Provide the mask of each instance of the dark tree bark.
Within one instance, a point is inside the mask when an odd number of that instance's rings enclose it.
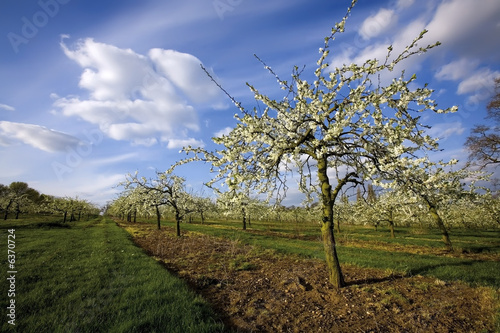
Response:
[[[447,250],[452,251],[453,249],[451,241],[447,230],[445,225],[444,225],[443,221],[438,212],[436,206],[429,202],[428,201],[429,212],[431,216],[437,225],[440,230],[442,234],[442,238]]]
[[[243,230],[246,230],[246,212],[244,207],[242,207],[242,214]]]
[[[159,210],[159,206],[157,205],[154,207],[156,208],[157,224],[158,230],[162,229],[161,228],[161,214]]]
[[[181,218],[180,214],[176,209],[175,219],[176,217],[176,236],[179,237],[181,236],[180,226]]]
[[[333,228],[334,228],[333,221],[333,212],[334,198],[332,194],[332,190],[327,173],[327,162],[325,158],[324,160],[318,160],[318,174],[321,187],[322,217],[322,223],[321,230],[327,266],[330,281],[334,287],[339,288],[345,286],[345,284],[337,254]]]

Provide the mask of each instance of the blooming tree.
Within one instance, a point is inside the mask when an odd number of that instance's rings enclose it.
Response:
[[[239,190],[237,182],[229,182],[230,190],[224,192],[220,191],[216,191],[218,196],[217,200],[219,204],[223,209],[229,213],[231,211],[238,211],[242,219],[242,229],[246,230],[247,226],[247,222],[248,212],[247,208],[251,199],[250,198],[247,191]]]
[[[144,213],[148,211],[151,207],[149,205],[145,205],[146,196],[144,191],[139,187],[135,187],[124,191],[118,198],[114,200],[108,209],[109,211],[108,213],[118,216],[121,218],[126,218],[127,222],[137,222],[137,214]]]
[[[99,213],[99,208],[86,200],[80,199],[77,197],[73,198],[68,196],[63,198],[58,197],[46,196],[42,205],[41,211],[45,211],[53,213],[63,213],[63,224],[67,221],[68,212],[70,214],[70,218],[69,223],[80,219],[81,215],[87,213],[88,218],[90,214],[95,215]],[[74,215],[78,213],[78,218]]]
[[[200,195],[195,195],[191,194],[191,197],[193,205],[192,210],[193,208],[193,212],[200,214],[201,219],[201,223],[204,224],[205,222],[207,213],[209,213],[215,211],[216,207],[215,203],[209,198],[208,197],[204,197]]]
[[[137,172],[133,175],[129,174],[123,184],[128,191],[133,189],[134,194],[147,206],[154,207],[156,213],[158,229],[161,228],[160,222],[161,218],[160,207],[166,205],[171,207],[175,211],[176,227],[176,234],[180,237],[180,223],[184,216],[192,212],[193,208],[191,196],[186,192],[184,184],[184,179],[170,173],[156,171],[157,179],[148,179],[145,177],[139,177]]]
[[[334,68],[328,64],[331,43],[337,35],[343,32],[347,18],[356,1],[353,1],[346,15],[331,31],[331,35],[325,38],[311,83],[304,79],[304,71],[294,68],[291,82],[282,79],[269,67],[262,62],[270,73],[276,77],[286,96],[280,100],[275,100],[261,93],[252,85],[248,85],[257,100],[266,107],[248,110],[228,94],[242,113],[234,115],[238,124],[230,133],[213,139],[221,148],[214,151],[198,148],[187,147],[184,151],[195,155],[179,163],[200,160],[209,162],[217,175],[207,184],[213,186],[218,183],[229,185],[233,184],[264,193],[281,200],[287,192],[287,176],[292,169],[300,174],[299,188],[310,198],[317,194],[322,205],[320,223],[330,281],[336,287],[343,287],[344,281],[337,255],[333,229],[334,205],[344,186],[360,184],[365,180],[378,179],[391,173],[394,161],[404,156],[412,157],[420,150],[437,149],[437,142],[424,133],[425,126],[419,122],[419,114],[426,110],[442,114],[453,109],[440,110],[430,97],[432,90],[426,87],[410,89],[410,84],[415,83],[416,74],[407,79],[404,73],[384,86],[379,74],[390,74],[396,66],[412,55],[425,52],[439,44],[418,47],[417,43],[424,37],[425,30],[397,56],[393,56],[393,46],[388,47],[385,61],[370,59],[361,64],[352,64]]]
[[[4,219],[6,220],[10,211],[14,211],[16,215],[15,218],[17,219],[22,211],[34,210],[33,208],[42,201],[39,192],[29,187],[27,183],[23,182],[12,182],[8,187],[0,183],[0,211],[4,213]]]
[[[456,170],[450,169],[459,162],[456,160],[451,160],[447,163],[443,162],[433,162],[425,158],[411,160],[407,158],[403,158],[395,162],[399,166],[392,171],[393,183],[379,183],[379,185],[386,187],[391,187],[406,192],[412,193],[424,202],[434,222],[441,231],[444,244],[448,250],[452,250],[452,244],[450,240],[449,234],[439,211],[448,203],[457,200],[466,196],[472,196],[476,194],[474,183],[478,180],[487,180],[489,176],[480,171],[474,171],[466,167]],[[466,181],[470,182],[469,186],[466,186]]]
[[[363,211],[364,219],[369,221],[369,223],[374,224],[376,228],[380,223],[387,223],[389,226],[391,238],[395,238],[395,230],[396,222],[400,223],[408,219],[408,214],[403,210],[414,205],[417,201],[413,194],[402,191],[389,190],[381,193],[377,200],[370,202],[370,199],[364,204],[365,208]]]

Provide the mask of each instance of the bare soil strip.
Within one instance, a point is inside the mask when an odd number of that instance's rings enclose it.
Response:
[[[332,288],[327,279],[326,267],[322,261],[277,254],[241,244],[237,242],[184,231],[182,237],[175,237],[173,229],[165,228],[158,230],[153,225],[134,223],[118,223],[130,232],[135,243],[157,259],[169,270],[184,280],[211,304],[227,327],[239,332],[495,332],[495,302],[491,288],[474,288],[461,283],[449,283],[422,276],[406,277],[394,275],[382,270],[343,266],[345,278],[349,286],[338,291]]]

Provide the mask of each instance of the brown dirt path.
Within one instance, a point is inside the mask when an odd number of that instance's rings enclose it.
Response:
[[[132,235],[134,242],[159,261],[169,270],[184,280],[210,303],[228,328],[241,332],[495,332],[494,313],[499,300],[494,300],[492,289],[486,288],[472,288],[462,283],[449,283],[422,276],[408,277],[396,276],[384,271],[345,265],[343,269],[348,286],[338,291],[332,288],[327,279],[326,267],[322,261],[282,255],[240,244],[234,241],[187,232],[180,237],[175,237],[173,229],[165,228],[159,231],[152,225],[136,223],[118,223]]]

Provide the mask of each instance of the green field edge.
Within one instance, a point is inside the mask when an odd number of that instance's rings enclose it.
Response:
[[[169,272],[158,262],[146,254],[144,250],[134,244],[130,235],[109,218],[101,217],[93,220],[63,224],[50,218],[42,219],[7,220],[0,224],[1,239],[0,248],[7,249],[7,232],[14,228],[16,237],[16,297],[6,298],[9,283],[5,277],[0,280],[0,289],[5,296],[0,298],[2,313],[1,332],[205,332],[223,332],[227,331],[207,302],[188,287],[187,283]],[[7,308],[11,299],[15,299],[15,326],[8,323]],[[6,256],[0,260],[5,275],[8,265]]]

